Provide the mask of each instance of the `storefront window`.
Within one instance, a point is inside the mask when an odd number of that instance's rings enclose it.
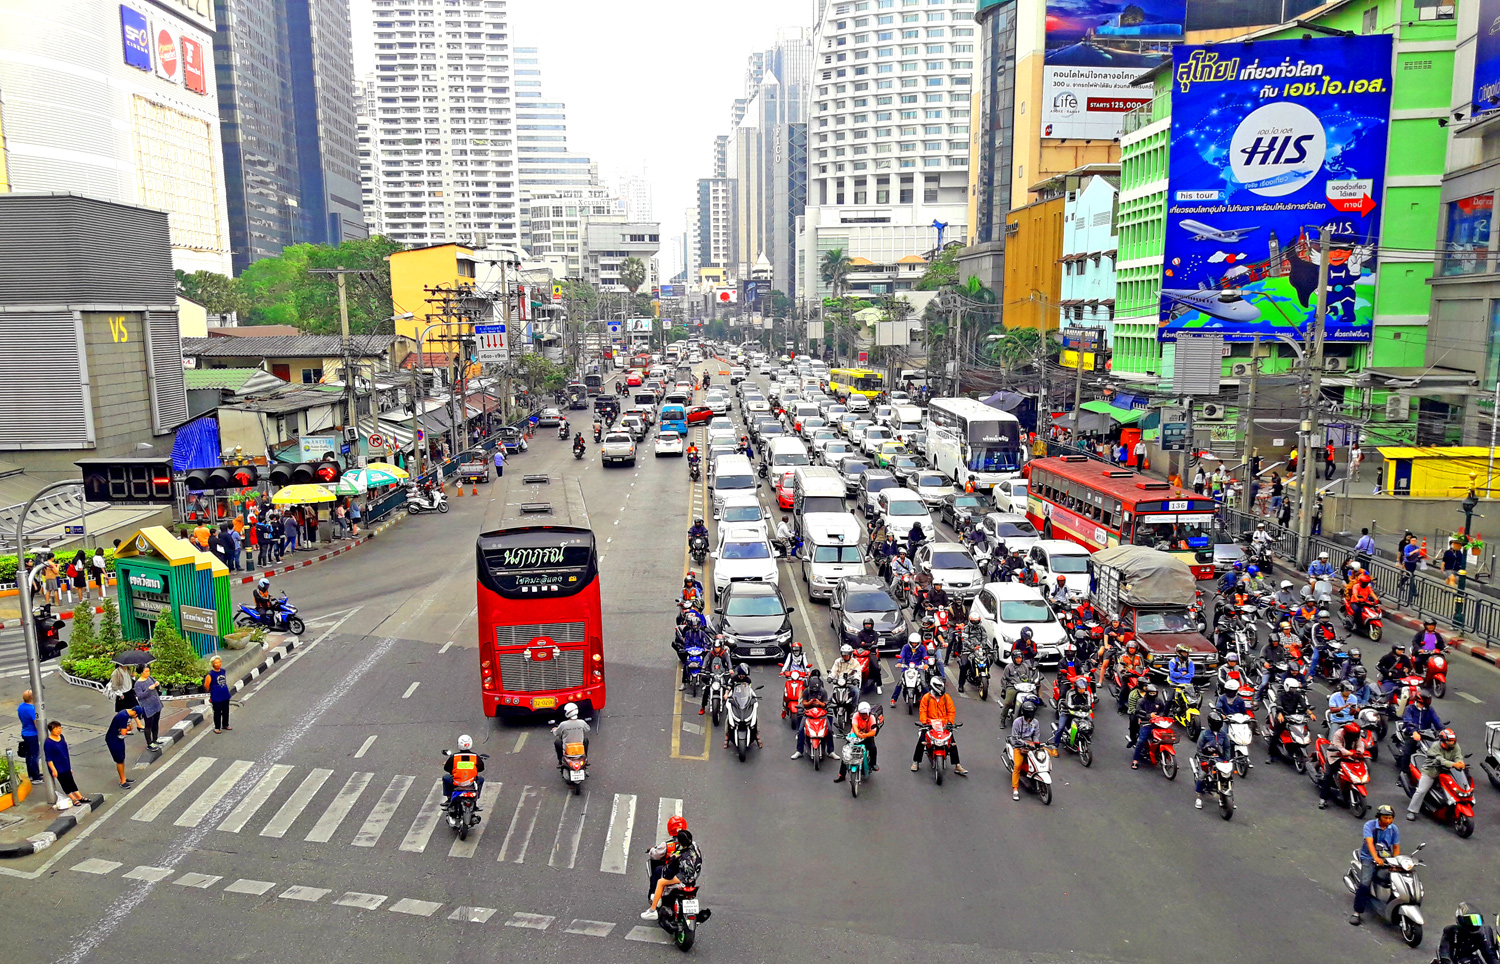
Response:
[[[1493,194],[1481,194],[1448,203],[1447,235],[1446,236],[1441,273],[1446,276],[1480,273],[1489,270],[1490,223],[1493,204]]]

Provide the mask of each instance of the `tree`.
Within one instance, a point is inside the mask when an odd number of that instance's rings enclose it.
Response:
[[[914,290],[933,291],[949,286],[957,284],[958,278],[957,256],[961,248],[955,245],[942,250],[934,260],[930,262],[922,277],[914,286]]]
[[[646,279],[646,266],[642,260],[634,256],[626,258],[621,264],[620,273],[620,283],[634,296],[638,290],[644,283]]]
[[[228,276],[205,270],[201,270],[190,274],[180,270],[175,271],[179,293],[200,304],[211,314],[243,313],[246,309],[247,302],[234,280]]]
[[[106,598],[102,604],[100,622],[96,646],[101,655],[113,655],[125,649],[129,644],[124,640],[119,620],[118,608],[112,598]]]
[[[831,287],[834,299],[840,298],[843,294],[850,273],[852,269],[852,260],[845,255],[843,248],[834,248],[825,253],[820,270],[822,280]]]
[[[769,312],[772,318],[786,318],[790,316],[792,305],[790,298],[783,292],[777,289],[772,289],[770,296],[770,307]]]
[[[153,672],[162,677],[180,676],[195,677],[201,675],[201,660],[189,642],[178,629],[171,613],[162,613],[155,625],[151,640],[151,652],[154,659]]]
[[[68,659],[83,659],[114,654],[102,652],[100,645],[100,641],[96,631],[93,608],[90,604],[75,608],[72,630],[68,642]]]
[[[380,330],[396,311],[391,300],[388,255],[403,249],[403,245],[380,236],[345,242],[337,246],[302,244],[287,247],[279,256],[254,262],[242,272],[235,285],[247,302],[247,324],[290,324],[316,334],[333,334],[341,331],[335,276],[310,274],[308,269],[337,267],[366,270],[371,274],[346,277],[351,334],[366,334]],[[422,313],[424,305],[402,305],[399,310]]]

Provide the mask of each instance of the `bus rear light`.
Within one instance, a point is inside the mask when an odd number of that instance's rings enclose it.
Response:
[[[493,689],[493,678],[490,676],[485,676],[483,679],[483,684],[484,688],[489,689]]]
[[[598,653],[594,653],[592,657],[594,662],[602,662],[602,655]]]
[[[596,668],[593,672],[593,678],[596,680],[602,680],[602,671]]]

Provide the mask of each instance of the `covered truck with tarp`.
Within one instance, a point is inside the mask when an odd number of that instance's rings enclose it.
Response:
[[[1096,552],[1090,556],[1093,606],[1106,618],[1118,617],[1122,628],[1134,634],[1156,676],[1165,676],[1167,663],[1179,645],[1187,646],[1201,677],[1217,667],[1218,652],[1200,630],[1194,607],[1197,601],[1197,584],[1189,565],[1170,553],[1139,546],[1118,546]]]

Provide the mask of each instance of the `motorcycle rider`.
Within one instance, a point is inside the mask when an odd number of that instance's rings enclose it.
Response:
[[[596,417],[592,424],[593,433],[595,441],[599,442],[602,437],[603,425],[599,418]]]
[[[1425,674],[1427,661],[1431,655],[1445,653],[1448,644],[1442,635],[1437,630],[1435,620],[1429,616],[1423,623],[1423,628],[1415,633],[1411,646],[1413,663],[1419,673]]]
[[[704,592],[703,585],[696,579],[696,573],[690,569],[684,577],[681,598],[696,608],[701,608],[704,601]]]
[[[253,601],[258,619],[269,626],[272,621],[272,615],[274,608],[270,594],[270,583],[268,578],[262,577],[258,582],[253,593]]]
[[[1191,658],[1188,646],[1184,643],[1179,643],[1176,648],[1174,656],[1168,663],[1168,683],[1175,688],[1180,688],[1191,685],[1196,675],[1196,666]]]
[[[1279,623],[1277,632],[1269,637],[1263,651],[1262,679],[1257,694],[1257,699],[1263,698],[1270,684],[1281,681],[1277,676],[1278,672],[1282,673],[1281,678],[1292,675],[1296,669],[1289,666],[1291,658],[1291,648],[1299,644],[1298,637],[1292,632],[1290,621],[1283,620]],[[1279,663],[1289,665],[1284,672],[1277,669]]]
[[[1248,690],[1244,688],[1235,688],[1231,685],[1222,688],[1214,708],[1225,718],[1235,715],[1250,715],[1250,707],[1246,700],[1245,695]]]
[[[1320,787],[1320,798],[1317,809],[1327,810],[1328,801],[1335,798],[1340,762],[1354,757],[1360,751],[1361,729],[1357,722],[1349,721],[1341,724],[1332,724],[1328,745],[1325,750],[1326,764]]]
[[[790,759],[799,759],[806,750],[807,736],[803,724],[803,715],[811,708],[827,709],[827,697],[821,672],[814,668],[809,676],[801,698],[796,708],[796,717],[794,725],[797,732],[796,748]],[[832,726],[824,736],[825,752],[830,755],[833,753]]]
[[[1483,923],[1481,915],[1472,911],[1467,902],[1460,902],[1455,913],[1455,923],[1443,928],[1435,964],[1500,964],[1500,948],[1493,930]]]
[[[1041,677],[1033,662],[1025,659],[1022,651],[1013,648],[1010,654],[1010,662],[1000,674],[998,685],[1003,695],[1002,704],[1003,711],[1012,712],[1017,709],[1016,702],[1019,692],[1017,683],[1031,683],[1040,686]]]
[[[689,648],[709,648],[706,641],[707,625],[702,614],[685,600],[678,603],[681,610],[677,621],[678,637],[671,646],[677,654],[682,668],[678,690],[683,691],[688,680],[687,652]]]
[[[909,559],[906,548],[900,548],[895,556],[891,561],[890,567],[893,585],[899,584],[903,576],[911,576],[914,572],[914,567]]]
[[[1320,553],[1317,559],[1309,566],[1308,573],[1310,581],[1314,583],[1320,580],[1331,580],[1335,572],[1330,562],[1329,553],[1325,551]]]
[[[1143,687],[1138,687],[1132,694],[1127,706],[1130,717],[1128,746],[1134,746],[1134,751],[1131,768],[1139,769],[1140,763],[1146,759],[1149,742],[1149,735],[1143,731],[1143,724],[1148,723],[1152,717],[1165,715],[1167,711],[1165,702],[1161,697],[1155,683],[1148,683]]]
[[[941,676],[934,676],[929,683],[929,692],[923,696],[919,706],[919,720],[924,727],[935,720],[942,720],[950,725],[956,721],[956,707],[952,696],[945,692],[945,685]],[[953,762],[954,774],[967,776],[968,772],[960,763],[956,739],[956,731],[950,729],[950,739],[948,753]],[[920,730],[914,754],[912,768],[913,772],[919,770],[926,740],[926,730]]]
[[[1376,875],[1386,863],[1386,857],[1382,856],[1382,850],[1392,857],[1400,855],[1400,831],[1395,825],[1395,813],[1391,805],[1383,804],[1377,807],[1376,816],[1364,824],[1362,832],[1362,846],[1358,853],[1360,872],[1353,903],[1353,911],[1349,919],[1349,924],[1357,926],[1362,923],[1362,914],[1370,897],[1370,891]]]
[[[1132,694],[1140,689],[1140,681],[1144,679],[1146,670],[1145,661],[1139,643],[1132,638],[1126,643],[1124,653],[1119,659],[1117,673],[1121,680],[1120,692],[1117,701],[1117,709],[1121,712],[1126,712],[1128,708],[1127,703]],[[1128,681],[1132,676],[1138,681],[1134,687],[1128,686]],[[1134,736],[1130,742],[1134,744]]]
[[[1268,587],[1268,582],[1262,574],[1259,565],[1252,564],[1247,567],[1246,576],[1238,588],[1252,595],[1263,593]]]
[[[1270,561],[1274,540],[1268,530],[1265,522],[1259,522],[1256,529],[1251,538],[1252,547],[1258,557]]]
[[[879,657],[879,634],[875,631],[873,619],[867,617],[863,622],[863,627],[855,637],[855,648],[867,650],[869,654],[869,671],[861,687],[861,693],[873,686],[878,696],[883,694],[881,665]]]
[[[875,738],[881,723],[880,719],[874,715],[869,702],[861,702],[851,721],[851,732],[863,742],[872,772],[878,770]],[[843,782],[847,777],[847,764],[841,761],[839,773],[834,782]]]
[[[854,684],[855,691],[859,692],[862,688],[863,679],[859,663],[853,656],[853,645],[844,642],[840,649],[840,658],[830,665],[828,678],[835,682],[842,676],[849,676]]]
[[[1445,725],[1431,707],[1432,694],[1422,689],[1406,708],[1400,723],[1400,731],[1403,737],[1401,754],[1397,763],[1397,772],[1407,770],[1412,756],[1419,747],[1418,734],[1422,732],[1437,733],[1445,729]]]
[[[1240,667],[1238,651],[1230,650],[1225,655],[1223,664],[1217,669],[1216,680],[1218,686],[1221,690],[1232,689],[1237,692],[1240,687],[1247,681],[1245,671]]]
[[[1054,747],[1059,745],[1073,718],[1086,718],[1091,715],[1094,699],[1089,687],[1089,682],[1087,676],[1080,676],[1073,680],[1073,685],[1066,690],[1057,708],[1057,723],[1050,742]]]
[[[1360,614],[1360,610],[1364,607],[1379,607],[1379,598],[1375,591],[1372,578],[1368,571],[1362,571],[1352,585],[1352,590],[1346,585],[1346,611],[1350,617],[1357,625],[1363,622],[1363,618]]]
[[[1325,609],[1319,609],[1316,614],[1316,619],[1307,623],[1307,635],[1312,644],[1313,652],[1311,662],[1312,673],[1317,674],[1324,659],[1333,659],[1333,652],[1338,642],[1337,632],[1331,621],[1331,614]]]
[[[1197,766],[1195,770],[1195,809],[1202,810],[1202,794],[1205,788],[1205,779],[1208,770],[1216,759],[1233,759],[1233,753],[1227,734],[1224,730],[1225,717],[1216,710],[1210,710],[1206,716],[1207,726],[1200,736],[1197,745]]]
[[[718,673],[732,674],[733,670],[731,656],[728,651],[725,637],[721,634],[715,637],[710,652],[705,656],[703,672],[710,677]],[[710,687],[706,685],[702,687],[699,715],[705,715],[709,696]]]
[[[666,859],[660,876],[656,882],[650,906],[641,915],[642,919],[652,920],[659,919],[659,905],[666,888],[681,883],[682,867],[690,865],[696,869],[702,867],[702,854],[695,845],[690,831],[683,829],[675,835],[675,848]]]
[[[1348,680],[1354,684],[1354,697],[1361,706],[1372,705],[1376,697],[1376,691],[1369,685],[1367,670],[1362,666],[1356,666]]]
[[[564,746],[568,743],[582,743],[587,755],[590,729],[589,722],[579,719],[579,709],[576,703],[570,702],[563,707],[564,720],[553,728],[554,746],[559,766],[563,763]]]
[[[1274,602],[1276,606],[1285,612],[1290,613],[1298,609],[1299,601],[1294,585],[1290,580],[1282,580],[1274,597]]]
[[[1341,679],[1353,678],[1356,669],[1364,670],[1362,663],[1362,651],[1357,647],[1349,647],[1347,657],[1341,665],[1339,675]]]
[[[753,685],[749,672],[748,664],[741,662],[736,665],[734,672],[729,681],[729,687],[731,691],[738,685],[743,684],[748,686]],[[763,747],[758,730],[758,714],[755,725],[751,728],[751,738],[757,747]],[[725,726],[725,740],[723,746],[727,749],[730,745],[730,728]]]
[[[793,554],[797,540],[795,532],[790,523],[788,516],[783,515],[775,530],[775,539],[778,550],[783,557],[789,557]]]
[[[1055,584],[1049,594],[1050,601],[1062,605],[1066,605],[1068,601],[1069,595],[1067,588],[1065,574],[1057,575]]]
[[[1378,661],[1377,666],[1382,691],[1387,694],[1392,693],[1398,686],[1401,679],[1405,677],[1415,675],[1415,665],[1406,652],[1407,646],[1397,641],[1388,653]]]
[[[1276,704],[1270,708],[1271,726],[1270,742],[1266,764],[1274,763],[1274,749],[1279,745],[1281,735],[1286,725],[1286,717],[1291,714],[1307,713],[1310,709],[1300,680],[1293,676],[1288,676],[1284,683],[1282,692]]]
[[[1026,763],[1026,754],[1025,745],[1036,741],[1039,737],[1040,724],[1035,718],[1038,704],[1035,696],[1027,696],[1021,703],[1016,716],[1011,725],[1009,747],[1012,757],[1012,800],[1020,800],[1019,782]]]
[[[647,851],[649,864],[651,869],[650,888],[654,893],[656,883],[666,868],[666,861],[675,851],[677,845],[676,834],[688,828],[684,816],[675,814],[667,820],[667,838],[655,845]]]
[[[1228,597],[1244,578],[1244,563],[1236,560],[1221,578],[1218,589],[1220,595]]]
[[[914,522],[907,535],[908,550],[914,557],[918,547],[925,541],[925,531],[919,522]]]
[[[979,613],[971,613],[960,638],[959,631],[955,628],[953,633],[959,643],[959,664],[958,689],[960,693],[965,692],[965,683],[970,679],[974,666],[976,647],[984,643],[984,634]]]
[[[572,448],[574,452],[586,451],[586,443],[582,431],[579,431],[574,435]]]
[[[920,668],[926,663],[928,651],[920,633],[912,632],[903,646],[897,661],[897,675],[890,704],[893,708],[903,695],[905,670],[910,667]]]
[[[805,675],[809,673],[809,664],[802,643],[794,640],[790,645],[787,655],[780,671],[785,674],[795,670]]]
[[[1025,661],[1035,663],[1038,653],[1033,630],[1031,626],[1023,626],[1018,638],[1012,646],[1013,652],[1019,652]]]
[[[465,734],[459,737],[456,751],[447,754],[443,767],[444,773],[442,780],[444,792],[443,807],[446,811],[456,786],[466,786],[471,783],[475,784],[476,793],[481,792],[484,782],[483,771],[486,763],[479,755],[472,752],[473,742],[469,735]],[[475,812],[481,811],[476,799]]]
[[[702,517],[696,517],[688,532],[689,541],[700,537],[706,540],[709,536],[709,532]]]
[[[1330,695],[1328,721],[1331,729],[1355,721],[1358,710],[1361,704],[1354,696],[1356,687],[1352,680],[1344,680],[1339,684],[1339,688]]]

